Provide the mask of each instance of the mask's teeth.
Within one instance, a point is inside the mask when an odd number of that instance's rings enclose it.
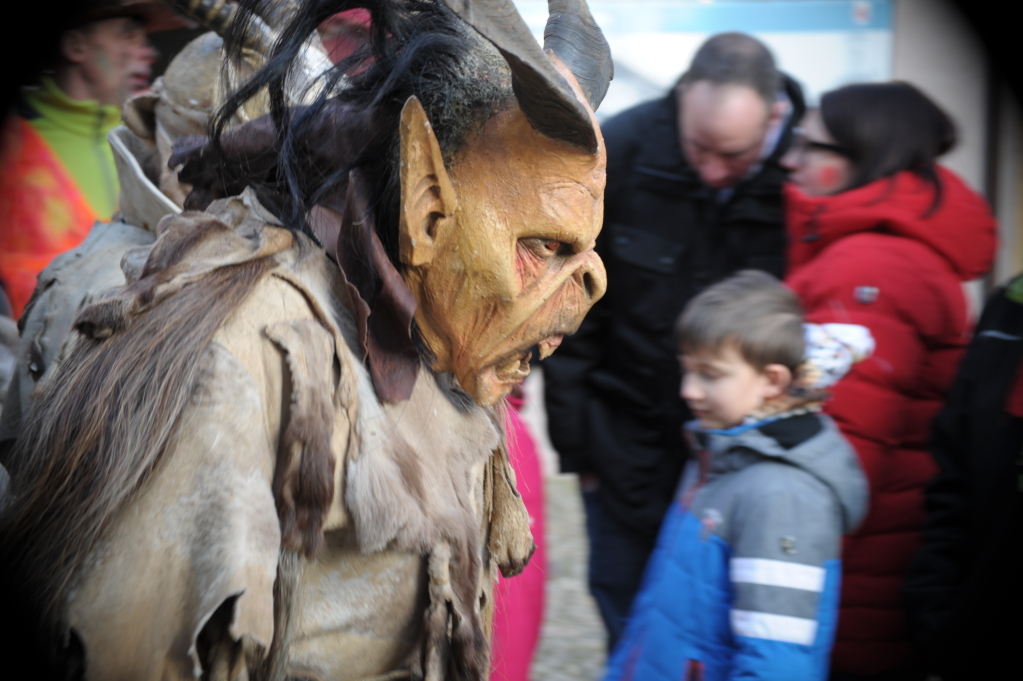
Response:
[[[530,372],[529,360],[531,359],[531,353],[527,352],[512,358],[496,368],[496,373],[499,379],[506,381],[522,381]]]
[[[556,335],[543,339],[538,342],[539,355],[541,360],[545,359],[551,355],[560,345],[563,339],[564,335]]]

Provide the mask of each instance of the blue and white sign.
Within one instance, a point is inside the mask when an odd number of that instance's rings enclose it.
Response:
[[[685,70],[702,41],[717,32],[740,31],[756,36],[772,50],[781,69],[802,83],[809,105],[815,104],[823,92],[854,82],[890,80],[892,72],[893,0],[729,0],[707,1],[685,0],[589,0],[590,9],[608,39],[615,62],[615,77],[597,116],[602,119],[642,101],[663,95]],[[540,41],[548,13],[546,0],[516,0],[517,8]]]

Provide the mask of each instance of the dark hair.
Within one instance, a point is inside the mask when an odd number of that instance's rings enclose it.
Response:
[[[214,118],[211,137],[213,153],[221,155],[224,168],[240,186],[250,185],[286,226],[312,234],[306,215],[323,197],[341,192],[347,187],[349,171],[358,168],[370,188],[369,204],[375,207],[377,233],[393,263],[398,266],[399,164],[399,119],[406,100],[415,95],[426,110],[446,162],[450,162],[488,119],[513,103],[510,68],[494,47],[466,24],[440,0],[307,0],[284,30],[267,64],[225,102]],[[319,77],[322,90],[314,104],[292,109],[289,99],[300,60],[295,59],[316,27],[331,15],[360,6],[371,12],[371,26],[367,43]],[[220,140],[236,111],[266,88],[280,152],[272,171],[227,162]],[[237,56],[244,47],[245,25],[240,21],[224,42],[229,55]],[[252,10],[263,0],[241,0],[242,7]],[[324,166],[324,149],[337,156]]]
[[[701,81],[707,81],[718,85],[731,84],[748,86],[756,91],[769,106],[774,103],[782,82],[772,54],[764,44],[749,35],[734,32],[719,34],[711,37],[701,46],[694,57],[689,69],[679,80],[679,85],[683,87]]]
[[[770,274],[757,270],[744,270],[708,288],[692,299],[676,322],[675,333],[679,349],[687,353],[703,350],[718,350],[729,344],[734,344],[745,361],[761,371],[769,364],[781,364],[794,372],[802,361],[805,350],[801,309],[796,295]]]
[[[891,82],[849,85],[823,94],[820,104],[820,112],[826,130],[846,152],[853,165],[853,177],[845,190],[854,189],[907,170],[912,171],[933,185],[936,193],[930,211],[936,209],[941,199],[941,188],[935,168],[936,159],[953,148],[957,140],[955,125],[945,112],[917,88],[905,82]]]

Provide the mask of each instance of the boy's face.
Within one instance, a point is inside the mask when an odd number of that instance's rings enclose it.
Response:
[[[745,360],[734,345],[726,345],[716,350],[705,349],[680,355],[680,360],[685,371],[680,394],[704,429],[726,429],[739,425],[746,416],[763,404],[766,400],[781,394],[788,385],[790,375],[788,369],[780,365],[769,365],[761,372]]]

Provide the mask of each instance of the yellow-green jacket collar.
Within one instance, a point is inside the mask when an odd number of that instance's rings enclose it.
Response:
[[[83,136],[95,135],[98,126],[103,137],[120,122],[121,112],[118,106],[106,104],[101,104],[96,100],[75,100],[66,95],[50,77],[42,77],[40,87],[26,91],[25,100],[43,116],[58,125]]]

